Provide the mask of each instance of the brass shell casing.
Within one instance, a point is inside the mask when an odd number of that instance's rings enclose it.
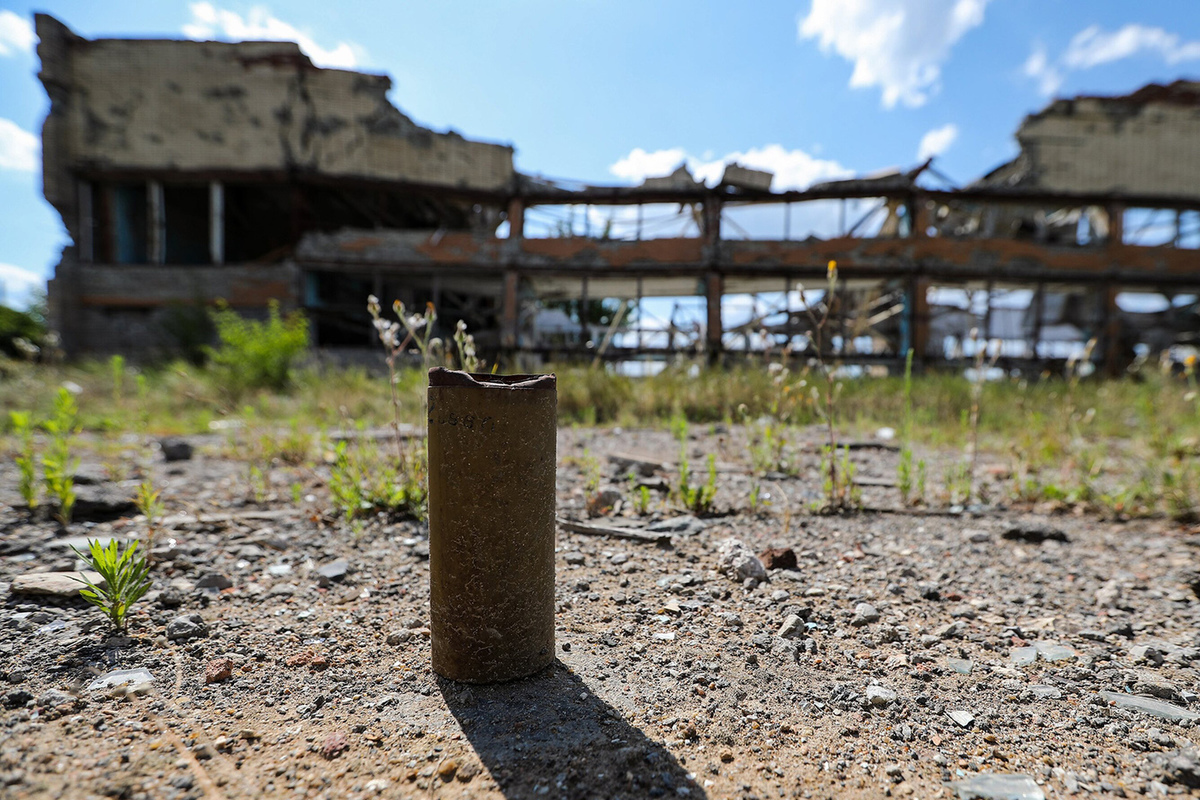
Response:
[[[444,678],[471,683],[501,682],[527,676],[547,666],[554,659],[554,569],[556,478],[556,379],[554,375],[504,376],[466,373],[436,368],[429,372],[428,407],[430,602],[433,670]]]

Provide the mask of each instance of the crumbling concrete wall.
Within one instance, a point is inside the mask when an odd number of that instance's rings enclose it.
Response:
[[[263,317],[270,301],[275,300],[284,314],[300,307],[301,273],[293,263],[166,268],[156,265],[106,265],[80,262],[66,252],[49,286],[52,320],[68,353],[161,355],[208,343],[207,337],[211,332],[195,322],[206,318],[206,311],[218,297],[244,316]],[[203,341],[180,341],[187,336],[201,336]]]
[[[42,81],[52,102],[43,130],[46,198],[61,212],[74,240],[79,242],[73,172],[81,170],[107,171],[258,172],[296,171],[479,189],[497,189],[507,186],[513,177],[512,147],[468,140],[454,132],[440,133],[421,127],[391,105],[386,96],[392,84],[387,76],[315,67],[296,44],[287,42],[218,43],[169,40],[84,40],[50,15],[36,15]]]
[[[1040,112],[1026,117],[1015,135],[1022,148],[1018,158],[994,171],[981,183],[1033,187],[1054,191],[1085,193],[1111,193],[1200,198],[1200,82],[1178,81],[1166,86],[1151,84],[1125,97],[1084,97],[1056,100]]]

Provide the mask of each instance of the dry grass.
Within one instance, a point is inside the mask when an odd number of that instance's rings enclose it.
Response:
[[[1150,370],[1118,380],[1070,380],[1050,375],[983,383],[979,400],[979,448],[1013,467],[1012,497],[1026,501],[1051,500],[1128,512],[1163,512],[1186,518],[1200,502],[1200,474],[1190,465],[1200,447],[1200,408],[1189,378]],[[289,390],[246,393],[234,406],[213,372],[181,362],[120,373],[110,361],[44,366],[7,362],[0,364],[0,407],[33,412],[35,420],[47,420],[56,390],[66,384],[76,391],[83,430],[107,434],[125,430],[151,435],[205,432],[216,419],[235,419],[250,429],[282,431],[299,441],[306,432],[354,425],[385,426],[393,416],[386,376],[359,368],[309,367],[298,370]],[[820,422],[811,391],[811,375],[753,364],[715,371],[684,363],[647,378],[630,378],[605,368],[558,366],[560,420],[563,424],[665,427],[674,416],[699,424],[772,422],[773,436],[786,441],[791,429]],[[883,427],[911,431],[913,442],[924,449],[964,453],[971,438],[967,423],[972,403],[972,384],[962,375],[935,372],[912,380],[912,413],[906,426],[902,378],[842,379],[835,413],[840,436],[866,436]],[[425,377],[419,368],[398,369],[397,384],[401,420],[420,424]],[[10,434],[3,439],[3,450],[12,455],[16,442]],[[931,485],[942,477],[930,474]]]

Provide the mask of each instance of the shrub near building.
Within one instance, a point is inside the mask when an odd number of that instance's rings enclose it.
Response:
[[[210,368],[224,390],[236,398],[248,391],[261,389],[282,390],[291,385],[294,365],[308,348],[308,321],[299,310],[282,317],[276,300],[270,302],[267,321],[259,321],[243,317],[224,304],[211,313],[220,345],[210,350]]]

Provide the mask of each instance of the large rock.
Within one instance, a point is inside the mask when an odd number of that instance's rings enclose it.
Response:
[[[104,587],[104,581],[98,573],[90,571],[82,572],[52,572],[30,573],[18,576],[11,582],[10,593],[17,595],[68,597],[76,596],[85,585],[78,580],[85,578],[98,586]]]
[[[796,570],[798,566],[796,554],[792,548],[770,548],[759,554],[759,558],[763,563],[767,570]]]
[[[132,494],[113,483],[102,483],[95,485],[76,487],[76,501],[73,512],[73,521],[108,521],[138,513]]]
[[[202,638],[207,636],[209,632],[208,626],[200,615],[194,613],[177,617],[169,623],[166,629],[166,635],[169,640],[176,641],[187,641],[194,638]]]
[[[691,515],[683,515],[665,519],[648,525],[646,530],[655,533],[669,533],[678,536],[687,536],[695,534],[707,528],[707,523]]]
[[[854,614],[850,622],[851,626],[862,627],[878,621],[880,618],[880,614],[874,606],[865,602],[859,602],[854,609]]]
[[[345,560],[338,560],[321,565],[315,571],[318,577],[319,586],[325,587],[329,586],[332,582],[342,581],[346,576],[350,569],[349,563]]]
[[[1193,789],[1200,788],[1200,751],[1190,747],[1186,749],[1169,753],[1166,765],[1166,774],[1170,782],[1182,784]]]
[[[46,548],[68,550],[73,547],[86,554],[90,548],[90,543],[94,541],[99,543],[101,547],[107,547],[115,540],[122,551],[128,542],[126,537],[109,534],[100,534],[91,536],[74,536],[52,540],[46,544]]]
[[[189,460],[193,457],[194,449],[192,445],[184,439],[176,438],[164,438],[159,441],[159,446],[165,461],[170,462],[184,461]]]
[[[195,584],[195,588],[202,589],[210,589],[223,590],[233,587],[233,581],[227,576],[218,572],[208,572],[197,580]]]
[[[767,580],[767,572],[761,560],[738,539],[734,538],[728,538],[720,543],[718,551],[718,571],[740,581],[751,579],[759,581]]]

